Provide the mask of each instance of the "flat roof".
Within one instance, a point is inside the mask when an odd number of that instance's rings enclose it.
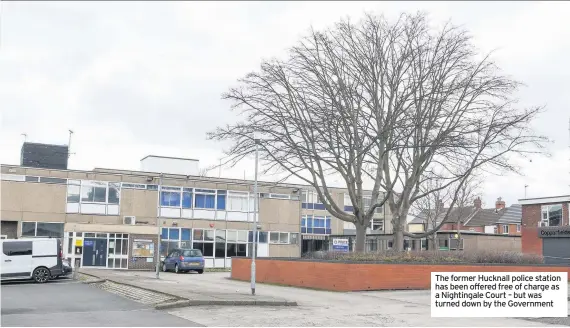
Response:
[[[549,203],[566,202],[570,202],[570,195],[564,195],[560,196],[553,196],[545,197],[533,198],[519,199],[519,204],[524,205],[546,204]]]
[[[199,160],[197,159],[184,158],[178,157],[160,156],[156,155],[148,155],[141,159],[141,161],[145,160],[146,158],[153,157],[157,158],[174,159],[179,160],[194,161],[198,161],[199,163]]]

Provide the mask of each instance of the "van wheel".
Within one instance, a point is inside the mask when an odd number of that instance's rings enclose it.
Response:
[[[36,268],[33,273],[33,278],[35,282],[40,283],[44,283],[48,281],[50,279],[51,275],[48,269],[44,267],[38,267],[40,268]]]

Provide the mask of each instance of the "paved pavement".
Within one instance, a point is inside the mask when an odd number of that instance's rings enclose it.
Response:
[[[194,322],[154,309],[150,306],[133,301],[80,282],[65,279],[43,284],[38,284],[26,282],[12,282],[2,283],[1,290],[1,326],[18,326],[69,327],[78,326],[87,327],[148,326],[175,326],[179,327],[202,326]]]
[[[169,311],[169,313],[185,318],[189,318],[201,324],[208,326],[321,326],[425,326],[432,327],[436,326],[523,327],[549,327],[570,325],[567,319],[534,321],[506,318],[432,318],[430,311],[430,291],[387,291],[346,293],[321,291],[264,284],[257,284],[257,294],[296,300],[298,307],[223,307],[217,306],[182,308]],[[203,275],[192,281],[191,284],[201,284],[201,288],[241,292],[249,290],[249,283],[227,279],[228,273],[213,273]]]
[[[286,298],[274,295],[265,295],[261,294],[253,297],[250,292],[250,288],[229,289],[224,286],[218,286],[218,282],[229,276],[229,272],[205,272],[204,274],[190,273],[186,273],[178,274],[170,272],[160,272],[160,279],[157,280],[154,272],[144,271],[135,271],[113,270],[81,269],[79,272],[115,282],[152,290],[176,296],[180,298],[189,300],[195,305],[215,304],[220,305],[258,305],[271,306],[296,305],[294,298]]]

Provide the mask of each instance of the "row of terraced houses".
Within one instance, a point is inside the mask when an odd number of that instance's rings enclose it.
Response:
[[[306,252],[330,249],[333,238],[348,239],[351,248],[354,243],[355,229],[353,225],[335,218],[327,212],[311,187],[303,185],[263,182],[259,182],[259,201],[257,212],[254,204],[253,181],[198,176],[198,160],[152,156],[148,156],[141,160],[141,170],[135,171],[98,168],[88,171],[67,169],[67,148],[54,151],[51,145],[24,143],[20,165],[1,165],[1,222],[2,238],[38,237],[62,237],[66,257],[82,266],[121,269],[151,269],[156,265],[155,247],[163,257],[170,249],[181,247],[202,249],[208,267],[229,267],[233,256],[251,256],[254,232],[258,237],[257,254],[262,257],[300,257]],[[524,205],[507,207],[499,200],[495,209],[482,209],[477,199],[469,216],[457,222],[446,223],[437,236],[440,250],[498,248],[508,250],[520,250]],[[391,216],[386,205],[377,210],[367,232],[366,251],[380,251],[393,247]],[[347,212],[352,211],[352,205],[344,189],[334,187],[331,191],[338,204],[342,204]],[[405,249],[418,250],[429,248],[427,241],[405,239],[404,244]],[[420,231],[430,227],[417,218],[409,224],[410,231]],[[258,226],[253,226],[253,214],[258,213]],[[49,157],[60,156],[60,161]],[[34,157],[42,151],[43,155]]]

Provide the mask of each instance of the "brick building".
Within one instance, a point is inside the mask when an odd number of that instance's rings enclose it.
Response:
[[[570,215],[569,211],[570,199],[570,195],[566,196],[560,196],[526,199],[518,200],[522,207],[522,251],[525,253],[542,255],[545,256],[545,262],[560,262],[570,264]]]

